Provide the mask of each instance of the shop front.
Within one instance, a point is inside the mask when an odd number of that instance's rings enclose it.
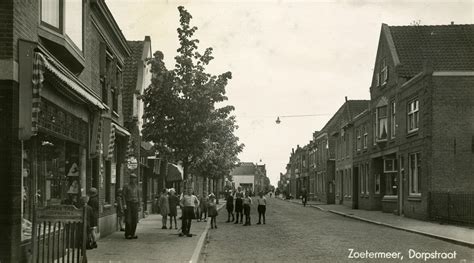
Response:
[[[46,237],[51,238],[57,238],[57,243],[48,244],[47,251],[51,253],[51,260],[63,256],[66,247],[58,245],[65,240],[57,234],[62,233],[68,229],[66,220],[59,219],[68,213],[67,209],[83,207],[83,198],[86,194],[87,177],[89,164],[91,119],[101,110],[101,102],[85,91],[78,80],[68,76],[67,72],[56,66],[53,58],[47,54],[36,52],[29,62],[33,64],[31,75],[23,74],[20,83],[19,133],[21,156],[20,164],[21,172],[21,206],[20,210],[21,228],[20,237],[21,257],[22,261],[27,261],[32,257],[38,257],[38,247],[45,244]],[[40,218],[51,218],[50,227],[41,230]],[[40,213],[52,207],[61,208],[57,209],[56,213],[44,215]],[[77,235],[74,242],[80,243],[78,239],[83,235]],[[33,95],[27,96],[20,96],[28,92]],[[20,70],[25,66],[21,65]],[[54,219],[55,214],[58,218]]]

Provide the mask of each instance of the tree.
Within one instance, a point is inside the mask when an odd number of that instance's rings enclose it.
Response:
[[[239,138],[235,136],[234,131],[239,127],[235,125],[235,117],[216,112],[213,116],[209,125],[211,129],[210,137],[205,140],[205,149],[204,154],[200,156],[193,165],[193,171],[205,178],[220,179],[226,177],[229,179],[230,171],[236,166],[239,161],[237,155],[243,150],[244,146],[243,144],[239,144]]]
[[[168,70],[163,60],[163,54],[159,51],[155,52],[153,57],[148,62],[151,66],[152,79],[150,87],[146,90],[143,99],[145,107],[144,114],[143,136],[145,140],[152,141],[161,155],[174,160],[183,162],[184,178],[188,178],[189,169],[194,162],[204,154],[209,145],[208,140],[214,128],[211,124],[218,117],[226,119],[234,109],[231,105],[216,109],[216,103],[226,101],[225,90],[228,81],[232,76],[230,71],[216,76],[206,72],[206,67],[213,59],[212,48],[207,48],[202,55],[197,51],[199,40],[192,38],[198,27],[190,27],[191,15],[183,6],[178,7],[180,18],[180,26],[177,30],[180,45],[178,49],[178,54],[175,58],[175,69]]]

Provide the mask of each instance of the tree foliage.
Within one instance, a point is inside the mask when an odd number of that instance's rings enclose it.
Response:
[[[178,7],[180,18],[180,26],[177,30],[180,45],[177,50],[178,54],[175,58],[175,69],[168,70],[163,60],[163,54],[159,51],[155,52],[153,57],[148,62],[151,66],[152,79],[150,87],[146,90],[143,99],[145,107],[144,114],[143,136],[145,140],[153,141],[161,156],[183,162],[185,177],[186,179],[190,168],[202,172],[202,167],[206,166],[210,168],[222,170],[228,169],[230,162],[236,161],[237,155],[243,147],[233,133],[236,129],[235,120],[231,115],[234,108],[230,106],[216,108],[216,104],[227,100],[225,87],[232,76],[231,72],[226,72],[219,75],[214,75],[207,72],[206,67],[213,60],[212,48],[206,48],[203,54],[198,51],[199,40],[192,37],[198,28],[190,25],[192,16],[183,6]],[[225,150],[216,155],[212,151],[218,146]]]

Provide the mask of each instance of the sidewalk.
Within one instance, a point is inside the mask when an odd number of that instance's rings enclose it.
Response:
[[[141,219],[137,227],[137,233],[138,239],[124,239],[124,232],[118,231],[99,240],[97,249],[87,251],[88,262],[197,262],[210,226],[210,218],[205,222],[198,222],[194,219],[191,226],[191,231],[193,237],[178,237],[182,220],[177,219],[178,223],[178,230],[172,229],[162,229],[161,215],[153,214],[145,218]],[[225,204],[225,200],[219,200],[218,209],[221,209]],[[178,208],[178,219],[181,212]]]

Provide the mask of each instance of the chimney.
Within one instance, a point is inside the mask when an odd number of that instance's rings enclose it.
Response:
[[[348,100],[347,96],[345,96],[345,102],[349,101]]]
[[[451,21],[451,25],[454,25],[454,21]]]

